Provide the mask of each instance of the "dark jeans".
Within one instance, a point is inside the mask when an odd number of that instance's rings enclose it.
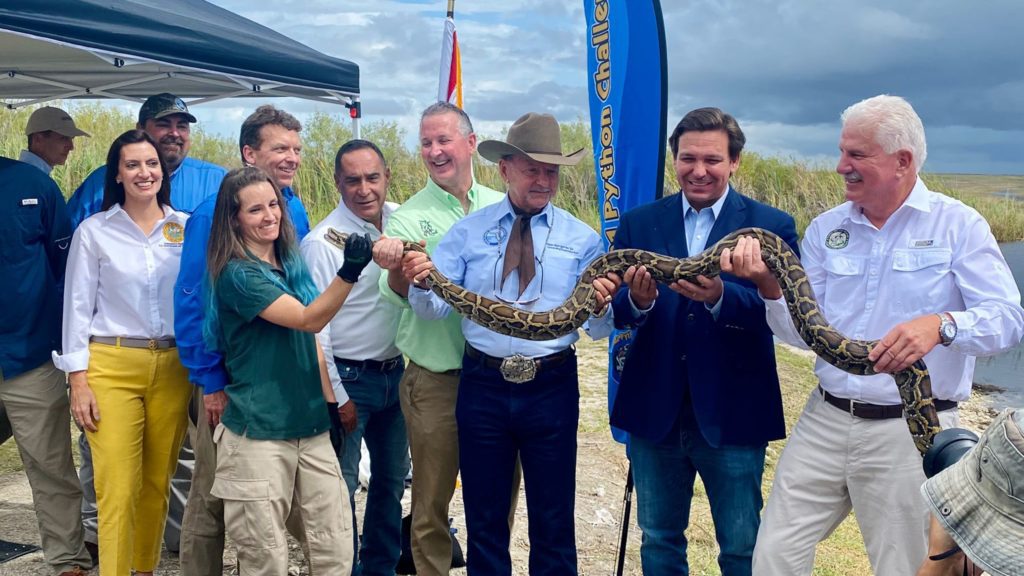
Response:
[[[549,371],[541,371],[533,381],[520,384],[506,383],[498,370],[485,367],[480,361],[464,356],[456,410],[468,543],[467,567],[469,576],[506,576],[511,574],[509,513],[517,452],[521,462],[528,510],[530,551],[529,572],[532,576],[578,574],[574,522],[575,472],[579,410],[579,395],[575,356]]]
[[[358,529],[353,530],[356,555],[353,564],[353,573],[368,576],[386,575],[393,576],[401,551],[401,538],[402,500],[405,479],[409,471],[409,450],[405,422],[400,408],[398,389],[404,370],[401,363],[387,372],[359,368],[336,360],[336,364],[343,386],[356,407],[358,418],[358,427],[346,436],[339,458],[343,476],[349,492],[353,511],[353,524],[356,529],[354,496],[358,488],[359,463],[361,458],[361,443],[365,440],[370,456],[370,470],[371,474],[363,520],[361,546]]]
[[[685,534],[688,524],[695,476],[700,475],[709,499],[720,554],[718,560],[723,576],[750,576],[751,560],[759,526],[762,503],[761,486],[766,446],[731,446],[711,447],[698,431],[677,428],[667,439],[656,443],[634,436],[630,438],[629,453],[633,471],[637,496],[638,523],[642,531],[641,559],[644,574],[648,576],[678,575],[687,576],[689,572],[686,555],[687,541]]]

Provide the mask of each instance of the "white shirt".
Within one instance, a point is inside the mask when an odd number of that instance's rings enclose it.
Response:
[[[89,341],[91,336],[149,339],[162,339],[174,336],[173,297],[175,280],[179,270],[184,228],[188,215],[163,206],[164,216],[147,236],[120,206],[116,204],[109,209],[87,218],[74,233],[67,262],[63,315],[63,355],[53,353],[54,365],[68,373],[87,369],[89,360]]]
[[[898,324],[928,314],[951,312],[959,331],[951,347],[937,345],[924,358],[930,373],[933,396],[938,399],[964,401],[970,393],[976,356],[992,355],[1020,343],[1024,329],[1024,314],[1015,282],[985,219],[973,209],[952,198],[930,191],[919,178],[909,197],[879,230],[849,201],[817,217],[808,227],[801,245],[802,262],[825,317],[833,327],[852,339],[878,340]],[[898,390],[891,375],[857,376],[839,370],[818,358],[814,367],[822,388],[839,397],[877,404],[901,404]],[[783,299],[766,301],[767,321],[777,336],[788,343],[806,348],[796,331]]]
[[[372,260],[361,273],[358,282],[354,284],[341,309],[318,335],[318,341],[324,352],[329,376],[339,404],[344,404],[348,399],[332,357],[356,360],[386,360],[402,354],[394,344],[402,310],[380,299],[379,280],[381,269]],[[378,240],[382,235],[374,225],[359,218],[342,202],[339,206],[323,219],[303,240],[300,249],[316,286],[321,292],[336,278],[337,272],[344,262],[344,253],[324,239],[328,226],[344,233],[370,234],[371,239]],[[383,228],[398,205],[387,201],[382,209]]]

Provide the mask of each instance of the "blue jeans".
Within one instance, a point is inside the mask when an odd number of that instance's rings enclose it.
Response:
[[[687,576],[689,571],[686,555],[687,541],[684,533],[688,526],[695,476],[699,474],[707,492],[720,553],[718,560],[723,576],[750,576],[752,555],[758,531],[762,504],[761,486],[766,446],[710,446],[699,432],[676,427],[667,439],[655,443],[635,436],[630,436],[629,453],[636,487],[638,523],[642,531],[641,558],[643,571],[646,576],[680,575]]]
[[[409,471],[408,441],[404,419],[399,405],[398,386],[405,369],[401,363],[389,371],[384,372],[358,367],[336,360],[336,364],[343,386],[356,407],[358,422],[357,428],[347,435],[339,458],[343,477],[346,483],[354,513],[354,495],[358,487],[358,472],[361,455],[361,443],[365,440],[370,456],[371,476],[363,519],[362,541],[360,546],[358,529],[353,530],[355,556],[352,574],[370,576],[384,575],[393,576],[401,551],[401,536],[402,500],[405,478]],[[353,512],[353,523],[355,529],[356,519]]]
[[[576,437],[579,415],[579,395],[575,356],[550,370],[540,372],[533,381],[519,384],[505,382],[498,370],[485,367],[481,361],[464,356],[456,408],[463,492],[468,539],[467,569],[470,576],[511,576],[509,512],[517,452],[521,462],[528,512],[530,549],[529,572],[531,576],[571,576],[577,574],[574,516]]]

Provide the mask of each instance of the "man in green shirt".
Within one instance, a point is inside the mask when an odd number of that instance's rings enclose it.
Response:
[[[417,573],[422,576],[447,575],[450,569],[452,547],[448,523],[448,505],[453,495],[459,467],[455,406],[465,341],[457,314],[438,320],[422,320],[413,313],[406,299],[409,287],[398,268],[381,274],[381,297],[403,309],[395,344],[410,360],[400,384],[400,401],[407,428],[413,464],[411,546]],[[464,111],[443,101],[425,108],[420,121],[420,152],[429,174],[426,185],[392,214],[384,235],[411,241],[425,240],[428,255],[452,225],[466,214],[502,200],[503,194],[476,182],[471,168],[477,141],[469,118]]]

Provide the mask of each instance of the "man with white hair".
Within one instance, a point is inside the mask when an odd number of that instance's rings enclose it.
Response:
[[[891,374],[923,358],[930,370],[932,392],[943,428],[958,425],[957,403],[969,398],[976,356],[990,356],[1017,344],[1024,333],[1024,318],[1018,289],[986,221],[975,210],[947,196],[929,190],[918,174],[927,154],[921,119],[905,99],[881,94],[853,105],[844,112],[837,171],[845,180],[847,202],[818,216],[807,228],[801,247],[801,260],[817,300],[830,324],[851,339],[880,340],[869,356],[878,375],[851,375],[818,359],[815,368],[820,385],[812,393],[780,459],[754,551],[754,575],[810,575],[813,569],[815,548],[854,509],[875,574],[914,574],[927,552],[928,513],[918,493],[924,478],[921,460],[904,421],[900,396]],[[756,240],[746,239],[731,253],[722,254],[722,270],[754,281],[765,301],[768,323],[780,339],[803,347],[777,283],[764,265]]]

